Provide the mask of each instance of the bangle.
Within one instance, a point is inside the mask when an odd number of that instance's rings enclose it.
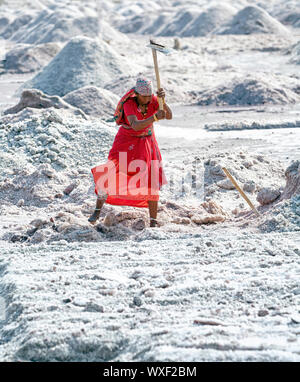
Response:
[[[157,116],[155,115],[157,114],[153,114],[154,121],[157,122],[158,120]]]

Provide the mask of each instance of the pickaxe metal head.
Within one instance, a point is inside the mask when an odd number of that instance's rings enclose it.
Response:
[[[148,47],[155,50],[160,52],[166,55],[168,55],[172,53],[172,49],[168,48],[163,45],[157,43],[152,40],[150,40],[150,44],[146,46]]]
[[[155,43],[153,40],[150,40],[150,44],[147,46],[150,47],[152,49],[152,53],[153,57],[155,71],[157,83],[157,88],[159,89],[161,88],[159,71],[158,67],[157,52],[158,51],[166,55],[169,55],[171,52],[171,50],[160,44]],[[158,96],[159,109],[162,110],[164,109],[163,104],[163,100],[159,97]]]

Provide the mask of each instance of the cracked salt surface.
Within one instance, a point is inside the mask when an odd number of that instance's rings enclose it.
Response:
[[[194,164],[199,162],[200,191],[204,191],[203,200],[193,198],[187,179],[183,189],[166,187],[162,190],[159,216],[162,226],[152,229],[148,228],[147,211],[105,206],[97,227],[91,227],[86,221],[96,202],[89,168],[107,156],[116,128],[100,119],[82,119],[63,109],[28,109],[1,118],[0,133],[0,197],[0,361],[185,361],[300,361],[300,293],[299,288],[300,262],[298,164],[299,157],[299,67],[289,62],[298,38],[294,27],[287,36],[269,34],[232,35],[220,36],[212,34],[198,38],[179,38],[180,50],[171,58],[159,56],[161,79],[174,113],[173,121],[160,122],[155,127],[166,171],[177,186],[181,182],[183,169],[187,178],[194,176]],[[154,79],[152,56],[145,46],[145,36],[135,35],[128,38],[115,30],[109,41],[97,40],[101,44],[107,44],[122,57],[145,69],[145,75]],[[102,1],[100,18],[121,30],[128,13],[134,17],[138,8],[143,15],[149,4],[145,2],[129,9],[129,1],[123,0],[117,4]],[[20,99],[15,92],[31,76],[3,73],[0,77],[0,111],[15,106]],[[221,170],[221,163],[226,164],[262,214],[257,219],[226,179]],[[169,13],[168,26],[187,4],[168,0],[166,4],[156,1],[150,3],[157,10],[149,15],[149,26],[153,26],[160,10]],[[120,97],[135,77],[111,78],[104,88]],[[272,185],[275,195],[292,194],[260,207],[256,198],[259,192]],[[237,79],[251,105],[241,105],[237,93],[224,98],[222,89],[234,89]],[[217,100],[237,103],[219,106],[197,106],[205,91],[207,103],[213,100],[212,87],[216,90]],[[67,30],[52,31],[47,37],[68,40],[74,26],[72,18]],[[49,1],[39,0],[36,9],[24,6],[22,12],[33,17],[33,24],[41,6],[48,8]],[[78,16],[96,12],[93,2],[86,2],[84,12],[78,4]],[[247,86],[249,74],[254,68],[256,92]],[[18,30],[15,37],[29,38],[33,25],[27,29],[22,24],[22,36]],[[16,11],[9,1],[4,12],[13,21]],[[12,40],[0,41],[5,52],[16,47]],[[50,26],[46,17],[38,27],[47,32]],[[276,13],[286,9],[286,3],[277,2]],[[80,77],[80,63],[87,64],[83,53],[76,67]],[[172,35],[161,42],[170,46],[175,42]],[[72,3],[69,14],[77,16],[77,5]],[[201,13],[204,2],[194,2]],[[243,4],[235,4],[236,12],[244,8]],[[256,103],[270,98],[270,105]],[[263,2],[266,9],[271,11],[273,6]],[[265,82],[270,82],[271,98]],[[59,8],[51,2],[53,10]]]
[[[198,237],[182,238],[174,236],[162,241],[147,240],[140,242],[89,244],[82,244],[30,247],[8,247],[1,250],[7,265],[6,272],[1,281],[1,286],[5,288],[8,303],[6,323],[1,332],[5,346],[0,347],[2,356],[7,360],[52,361],[183,361],[229,361],[299,361],[299,324],[293,320],[293,313],[299,304],[298,283],[300,272],[297,236],[288,233],[280,235],[238,235],[229,232],[224,234],[205,233]]]

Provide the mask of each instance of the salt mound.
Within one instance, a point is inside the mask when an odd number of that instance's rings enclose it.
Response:
[[[259,229],[263,232],[294,232],[300,231],[300,195],[298,194],[289,199],[275,206],[260,225],[259,224]]]
[[[231,20],[236,11],[235,8],[228,5],[219,5],[210,7],[203,12],[197,17],[194,18],[191,22],[187,24],[185,28],[181,31],[180,36],[183,37],[190,37],[205,36],[212,32],[213,33],[215,29],[221,25],[223,25]]]
[[[8,27],[7,26],[10,22],[11,21],[10,18],[5,15],[0,15],[0,32],[2,32],[4,28]]]
[[[17,114],[7,115],[0,119],[0,152],[14,155],[18,153],[19,163],[20,167],[26,167],[28,165],[50,164],[53,169],[59,171],[66,168],[75,169],[83,169],[85,173],[90,175],[90,168],[101,162],[106,160],[109,149],[110,150],[115,134],[115,129],[97,120],[93,121],[87,121],[78,118],[63,109],[57,110],[51,108],[46,110],[32,109],[24,109]],[[0,163],[0,172],[2,176],[9,173],[9,168],[5,167],[5,163]]]
[[[197,7],[190,7],[186,10],[182,9],[175,14],[159,33],[160,36],[180,36],[183,29],[199,15],[199,8]]]
[[[74,112],[74,115],[79,115],[86,119],[85,113],[81,110],[74,107],[70,105],[58,96],[48,96],[39,90],[35,89],[30,89],[22,92],[21,97],[19,103],[15,106],[4,111],[4,115],[9,114],[15,114],[26,108],[35,108],[39,109],[44,108],[50,108],[52,107],[57,109],[61,109],[63,108]]]
[[[132,16],[129,20],[127,19],[119,25],[118,29],[123,33],[135,33],[140,32],[141,29],[145,28],[145,25],[148,25],[152,23],[153,19],[154,18],[147,14],[143,14],[145,15],[136,15]]]
[[[300,161],[294,161],[296,162],[292,162],[290,166],[286,169],[285,173],[286,181],[286,185],[282,195],[282,199],[286,199],[290,198],[294,195],[296,194],[300,195]]]
[[[60,44],[54,43],[46,43],[48,44],[35,45],[37,46],[26,45],[18,46],[7,52],[4,61],[4,70],[14,73],[27,73],[37,71],[43,67],[58,53],[61,48]]]
[[[209,105],[213,104],[218,105],[250,105],[273,104],[286,104],[299,102],[299,96],[294,92],[287,88],[282,88],[284,87],[273,80],[273,82],[253,77],[252,78],[246,77],[248,78],[238,78],[225,85],[216,87],[216,88],[203,92],[200,96],[199,105]]]
[[[292,58],[290,60],[291,63],[295,64],[300,65],[300,43],[299,43],[293,48],[292,53]]]
[[[261,33],[284,34],[288,34],[289,32],[286,27],[281,24],[281,23],[271,16],[264,10],[259,7],[255,6],[247,6],[236,14],[230,23],[219,30],[218,34],[246,34]]]
[[[108,90],[103,89],[92,86],[87,86],[69,93],[63,97],[63,100],[75,107],[79,108],[87,114],[98,118],[101,117],[106,117],[113,116],[116,106],[119,100],[118,96]]]
[[[105,42],[84,37],[76,37],[67,43],[63,49],[58,53],[46,67],[31,80],[25,83],[22,88],[34,88],[39,89],[47,94],[63,96],[68,93],[82,87],[90,85],[99,87],[103,87],[106,83],[114,79],[120,78],[129,72],[134,71],[133,67],[127,63],[125,59],[120,56]]]
[[[31,14],[24,13],[14,18],[13,21],[8,24],[5,29],[3,29],[0,35],[3,39],[13,39],[15,34],[21,29],[21,31],[23,27],[26,28],[29,22],[30,23],[34,18],[34,14],[30,13]]]
[[[284,180],[284,169],[280,163],[275,163],[273,160],[259,154],[252,155],[245,151],[240,151],[239,153],[233,152],[223,152],[217,153],[209,157],[204,163],[205,167],[204,176],[204,190],[205,200],[209,200],[212,198],[218,203],[227,211],[236,214],[244,208],[250,208],[240,196],[238,192],[227,177],[223,169],[224,166],[237,182],[241,188],[247,195],[254,205],[256,197],[264,187],[270,187],[279,190],[283,190]]]
[[[156,15],[163,13],[163,8],[159,5],[152,1],[153,2],[136,2],[132,5],[127,2],[122,3],[118,4],[118,8],[117,12],[114,12],[114,16],[112,21],[114,26],[123,33],[148,33],[153,36],[158,28],[161,28],[162,24],[157,25],[156,29],[152,29],[147,32],[143,32],[144,29],[148,29],[156,18]]]
[[[160,35],[160,31],[169,23],[173,16],[172,14],[171,17],[169,12],[160,12],[158,17],[149,16],[148,15],[149,19],[144,25],[143,22],[144,18],[143,15],[135,17],[134,19],[138,22],[140,22],[141,26],[139,30],[139,33],[152,35],[153,36],[158,36]]]
[[[285,170],[286,184],[279,202],[272,208],[268,212],[266,217],[264,217],[263,222],[259,226],[260,230],[264,232],[270,232],[277,231],[281,232],[300,231],[300,161],[295,161]]]
[[[14,175],[13,179],[9,178],[5,178],[0,184],[0,194],[2,203],[23,206],[44,206],[48,204],[53,200],[55,195],[59,193],[61,188],[68,182],[66,177],[56,172],[47,164],[43,164],[33,171],[28,169],[21,169],[15,168],[13,171]]]
[[[282,13],[284,14],[279,15],[279,19],[282,24],[286,25],[290,25],[296,28],[300,28],[300,7],[298,7],[298,10],[294,9],[295,10],[291,10],[284,12]]]
[[[120,33],[116,32],[107,22],[100,20],[96,9],[90,4],[83,5],[79,3],[67,4],[65,3],[58,6],[52,6],[53,9],[45,8],[33,14],[32,12],[23,14],[14,19],[2,32],[1,35],[3,38],[12,40],[21,43],[34,44],[38,44],[50,42],[65,42],[76,36],[83,35],[92,38],[100,37],[108,41],[112,39],[121,39]]]

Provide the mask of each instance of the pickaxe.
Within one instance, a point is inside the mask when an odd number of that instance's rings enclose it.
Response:
[[[164,46],[156,43],[152,40],[150,40],[150,44],[148,45],[152,50],[153,59],[156,77],[157,84],[157,88],[160,89],[161,87],[159,71],[158,67],[157,52],[158,51],[164,54],[168,55],[171,53],[171,49],[167,48]],[[158,96],[159,108],[161,110],[163,110],[163,99],[159,97]]]

